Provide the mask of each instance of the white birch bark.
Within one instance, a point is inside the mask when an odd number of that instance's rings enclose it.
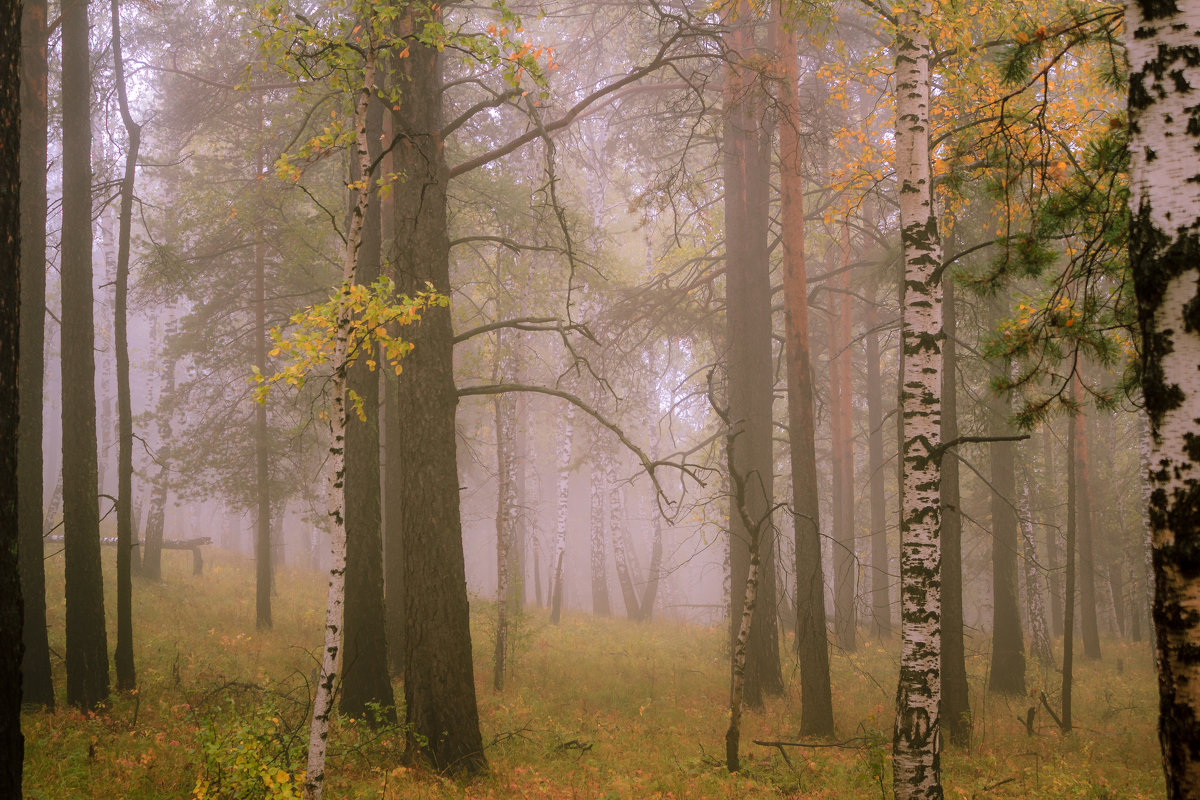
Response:
[[[616,478],[615,459],[610,451],[601,450],[599,455],[608,492],[609,529],[618,581],[628,620],[636,620],[640,615],[638,598],[634,587],[630,570],[625,531],[626,523],[623,496],[620,485]]]
[[[1200,4],[1139,0],[1127,4],[1125,25],[1130,72],[1129,102],[1131,211],[1130,254],[1142,330],[1143,390],[1151,434],[1149,515],[1155,575],[1154,617],[1160,693],[1160,733],[1168,798],[1200,797],[1200,653],[1200,477],[1197,473],[1200,451],[1196,421],[1200,416],[1200,240],[1200,110],[1195,99],[1200,77]]]
[[[329,494],[329,513],[332,523],[328,597],[321,671],[314,700],[305,777],[305,800],[321,800],[330,720],[333,708],[334,690],[340,675],[341,637],[344,617],[346,550],[344,479],[345,475],[346,378],[348,372],[350,311],[347,303],[339,313],[332,364],[329,456],[332,472]],[[344,299],[354,283],[365,215],[371,189],[371,160],[368,149],[366,126],[367,108],[375,82],[375,43],[372,37],[366,45],[363,83],[356,93],[354,116],[356,139],[355,156],[358,160],[363,183],[359,190],[348,228],[343,254],[342,294]]]
[[[904,287],[902,308],[901,441],[901,510],[902,646],[893,747],[894,793],[897,800],[916,798],[942,799],[940,776],[941,737],[939,711],[941,685],[940,574],[940,408],[942,312],[941,292],[936,272],[941,266],[941,246],[933,202],[929,143],[930,41],[923,24],[931,17],[931,3],[920,1],[900,14],[895,44],[897,113],[896,154],[904,264]]]
[[[516,486],[517,479],[516,437],[517,433],[516,402],[514,395],[505,393],[495,396],[495,407],[497,442],[497,509],[496,524],[497,546],[497,589],[496,602],[497,620],[494,656],[493,684],[496,691],[503,691],[505,682],[508,645],[508,626],[509,600],[514,542],[517,533],[519,509]],[[499,377],[501,383],[511,381],[515,374],[511,345],[504,329],[498,331]]]

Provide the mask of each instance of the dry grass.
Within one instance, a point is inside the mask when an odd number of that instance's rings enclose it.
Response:
[[[745,718],[743,773],[731,777],[722,767],[727,667],[721,630],[663,622],[641,625],[568,613],[561,626],[551,626],[544,611],[531,609],[517,631],[508,691],[498,696],[489,686],[487,603],[475,601],[477,688],[490,773],[468,784],[400,767],[401,731],[373,731],[361,722],[343,721],[334,734],[327,798],[732,798],[760,797],[865,798],[889,796],[888,748],[896,673],[895,644],[864,642],[858,653],[833,656],[835,701],[840,747],[789,750],[790,764],[773,748],[753,745],[751,739],[793,739],[798,725],[798,678],[787,661],[788,692]],[[189,798],[209,759],[224,758],[256,731],[275,728],[271,741],[303,741],[306,699],[321,629],[322,576],[288,571],[277,576],[276,629],[261,635],[253,630],[252,564],[234,554],[213,552],[203,579],[190,576],[190,555],[166,553],[165,585],[135,584],[139,693],[115,696],[103,713],[85,716],[72,711],[26,714],[26,797],[54,799]],[[1105,662],[1078,666],[1074,734],[1064,737],[1042,711],[1032,738],[1018,719],[1034,700],[973,693],[977,733],[970,750],[948,749],[943,759],[947,797],[1148,798],[1164,795],[1154,725],[1156,690],[1147,646],[1107,642]],[[52,649],[62,653],[61,558],[48,559]],[[968,664],[973,686],[984,685],[987,655],[979,653]],[[61,660],[55,659],[57,685],[62,688]],[[1046,675],[1048,694],[1058,677]],[[272,766],[300,768],[281,759]]]

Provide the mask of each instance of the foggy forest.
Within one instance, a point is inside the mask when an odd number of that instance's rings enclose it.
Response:
[[[0,799],[521,798],[1200,798],[1200,105],[1200,2],[1186,0],[600,0],[341,0],[0,0]]]

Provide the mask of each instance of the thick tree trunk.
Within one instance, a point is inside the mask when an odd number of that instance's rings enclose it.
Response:
[[[457,473],[455,417],[458,397],[453,378],[453,334],[449,309],[438,307],[425,314],[421,324],[410,329],[414,350],[406,359],[406,380],[398,381],[398,409],[402,426],[396,443],[403,454],[398,503],[403,528],[405,617],[406,621],[404,673],[406,732],[410,754],[423,756],[441,770],[475,773],[486,768],[475,696]],[[447,170],[441,136],[441,81],[437,49],[414,44],[400,66],[407,80],[405,101],[393,115],[394,128],[412,143],[396,154],[396,170],[406,181],[393,195],[396,213],[391,263],[395,265],[398,290],[410,294],[426,289],[427,282],[444,295],[451,296],[446,215]]]
[[[20,106],[22,93],[20,80],[22,23],[20,1],[8,0],[0,5],[0,197],[0,295],[0,412],[0,643],[0,688],[0,796],[14,798],[22,797],[23,738],[20,729],[22,638],[21,572],[18,555],[21,537],[18,502],[20,487],[18,464],[20,396],[21,252],[20,246],[22,214],[20,183],[22,176]]]
[[[1194,178],[1200,170],[1194,95],[1200,79],[1196,40],[1200,32],[1200,8],[1192,3],[1161,3],[1139,0],[1126,5],[1127,48],[1131,67],[1129,101],[1132,223],[1129,247],[1142,335],[1142,383],[1151,436],[1149,511],[1155,579],[1154,615],[1160,698],[1159,733],[1162,746],[1168,799],[1200,797],[1200,657],[1200,613],[1200,487],[1197,480],[1196,418],[1200,418],[1200,388],[1196,366],[1200,361],[1200,321],[1196,299],[1200,249],[1200,190]]]
[[[53,708],[55,704],[47,634],[43,535],[49,521],[43,517],[43,444],[44,330],[46,283],[46,232],[47,200],[46,185],[48,109],[47,8],[46,0],[25,0],[22,5],[21,35],[20,148],[20,349],[17,512],[20,531],[19,557],[24,611],[23,633],[24,653],[22,663],[23,703]]]
[[[553,577],[550,591],[551,623],[556,624],[560,623],[563,600],[564,563],[566,547],[566,537],[569,507],[570,466],[574,431],[574,404],[568,404],[565,412],[560,416],[557,444],[556,468],[558,476],[556,522],[554,548],[550,569]]]
[[[785,356],[787,364],[788,410],[796,580],[796,650],[799,661],[801,692],[801,732],[805,735],[829,736],[834,730],[829,668],[816,463],[813,388],[808,328],[801,137],[803,126],[798,98],[796,41],[793,31],[776,31],[784,77],[781,101],[780,166],[785,322]],[[782,2],[776,9],[776,20],[785,12]]]
[[[852,338],[850,253],[848,228],[843,225],[842,235],[839,290],[831,301],[834,308],[830,341],[830,403],[834,564],[834,626],[839,647],[846,652],[854,652],[856,645],[856,582],[857,564],[854,530],[854,469],[852,411]]]
[[[87,3],[83,0],[65,0],[61,11],[62,49],[63,184],[61,251],[62,325],[61,332],[63,407],[64,538],[65,542],[67,702],[85,710],[92,710],[109,696],[108,661],[99,532],[92,269],[91,187],[91,82]]]
[[[119,1],[111,0],[111,9],[114,76],[122,119],[127,135],[125,169],[121,187],[119,230],[115,283],[114,324],[118,417],[117,554],[117,639],[114,657],[118,690],[131,690],[137,685],[133,650],[132,605],[132,553],[134,537],[132,523],[133,432],[130,387],[130,367],[127,329],[130,239],[137,160],[140,146],[141,128],[133,119],[128,106],[121,38]]]
[[[896,147],[904,269],[904,287],[901,317],[902,376],[901,381],[901,516],[902,634],[896,722],[893,741],[894,791],[897,800],[916,798],[939,800],[943,795],[940,778],[941,610],[940,468],[941,444],[942,300],[936,272],[941,266],[941,246],[932,194],[932,174],[929,144],[930,62],[931,44],[924,26],[932,15],[929,1],[900,12],[895,47],[897,112]]]
[[[753,80],[754,73],[739,62],[749,57],[754,46],[750,4],[739,0],[728,41],[729,49],[724,91],[723,165],[725,185],[726,306],[729,413],[739,442],[729,463],[745,483],[747,516],[757,522],[768,515],[773,503],[772,415],[773,387],[770,299],[771,288],[766,246],[768,156],[770,135],[761,127],[763,91]],[[749,636],[745,674],[745,702],[751,707],[761,707],[764,694],[781,694],[783,686],[778,649],[774,583],[773,528],[768,524],[762,527],[759,544],[761,568],[756,591],[759,613],[755,614]],[[732,497],[730,501],[731,604],[730,641],[737,639],[750,563],[750,538]]]
[[[386,631],[379,621],[385,618],[381,500],[379,412],[379,378],[365,363],[372,354],[360,354],[347,376],[347,386],[361,398],[363,418],[350,414],[345,428],[345,479],[346,583],[344,633],[344,662],[340,704],[342,714],[368,718],[370,722],[395,721],[395,701],[389,673]],[[355,283],[369,287],[381,275],[381,224],[378,192],[373,188],[377,173],[370,176],[367,202],[362,211],[361,236],[355,270]],[[374,96],[368,105],[364,122],[369,162],[374,163],[379,158],[382,129],[383,103]],[[362,172],[361,165],[352,172],[356,180]]]
[[[973,729],[965,661],[962,561],[961,552],[962,522],[959,463],[956,453],[951,452],[943,459],[941,467],[941,527],[942,649],[941,653],[942,687],[940,713],[950,742],[964,747],[969,745]],[[942,282],[943,327],[945,335],[942,351],[943,367],[941,390],[941,441],[952,441],[958,437],[957,390],[957,313],[955,305],[955,287],[951,278]]]
[[[1084,654],[1084,658],[1096,660],[1101,659],[1101,648],[1099,643],[1094,540],[1094,522],[1091,510],[1092,502],[1089,471],[1088,442],[1085,420],[1082,411],[1072,417],[1071,423],[1075,429],[1075,446],[1072,456],[1076,463],[1076,486],[1078,499],[1077,520],[1078,576],[1080,596],[1080,617]],[[1072,390],[1077,402],[1082,402],[1085,396],[1081,378],[1076,374]]]
[[[989,444],[991,493],[993,606],[993,641],[989,680],[989,690],[1018,696],[1025,693],[1025,654],[1020,618],[1020,605],[1018,585],[1018,536],[1019,520],[1016,506],[1015,443],[1008,441],[994,441]],[[1010,412],[1008,403],[992,397],[988,407],[989,427],[994,436],[1006,435],[1010,432],[1007,419]],[[999,308],[993,307],[992,319],[999,320]],[[1008,363],[1001,363],[1002,376],[1008,374]]]

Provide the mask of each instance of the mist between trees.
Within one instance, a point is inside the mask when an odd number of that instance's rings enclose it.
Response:
[[[1200,209],[1195,108],[1197,10],[1155,5],[720,2],[437,4],[364,0],[338,4],[8,2],[3,54],[12,76],[0,118],[5,125],[3,219],[14,233],[4,252],[5,371],[8,493],[0,587],[13,600],[0,631],[21,697],[26,796],[232,797],[617,796],[1151,796],[1200,794],[1195,539],[1196,225]],[[21,792],[21,738],[9,718],[3,797]]]

